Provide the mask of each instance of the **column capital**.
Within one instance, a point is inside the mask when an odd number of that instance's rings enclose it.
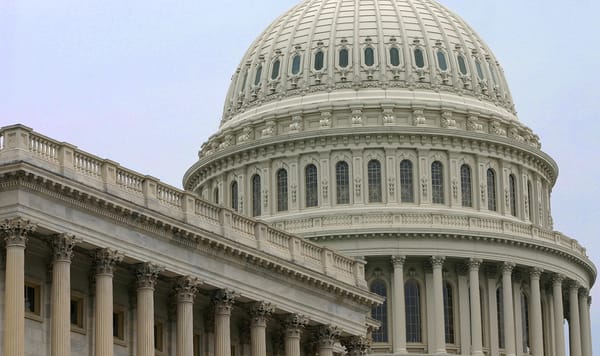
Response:
[[[512,274],[513,271],[516,265],[515,263],[509,262],[504,262],[501,267],[503,275],[504,274]]]
[[[582,285],[578,282],[573,280],[570,280],[568,283],[569,288],[571,291],[574,290],[578,292],[578,291],[581,286]]]
[[[186,302],[192,303],[197,292],[198,288],[201,283],[197,277],[189,276],[180,277],[176,280],[175,289],[174,287],[177,297],[177,303]]]
[[[2,223],[0,225],[0,232],[5,242],[7,247],[16,246],[25,247],[30,234],[36,230],[37,226],[36,224],[30,223],[30,221],[17,217],[19,218],[7,219]]]
[[[212,302],[215,307],[215,314],[228,314],[230,313],[234,303],[237,296],[233,290],[227,289],[222,289],[217,291],[216,291],[212,298]]]
[[[274,312],[275,308],[271,303],[264,301],[259,301],[252,304],[252,306],[250,310],[250,314],[252,318],[252,324],[256,325],[257,324],[265,324],[267,320],[271,315]]]
[[[113,249],[106,248],[104,249],[100,249],[95,252],[94,260],[96,272],[97,275],[112,275],[114,271],[114,266],[119,263],[123,260],[123,254]]]
[[[317,334],[318,342],[321,347],[333,347],[338,340],[341,334],[341,330],[338,329],[337,326],[329,325],[325,325],[318,328]]]
[[[159,275],[164,269],[164,267],[154,264],[150,262],[146,262],[139,265],[136,271],[137,289],[154,289]]]
[[[433,268],[441,268],[443,265],[446,258],[443,256],[432,256],[430,260]]]
[[[480,267],[483,262],[481,259],[477,259],[471,258],[467,261],[468,268],[469,266],[469,271],[479,271]]]
[[[579,296],[583,298],[587,298],[589,295],[589,290],[587,288],[581,287],[579,290]]]
[[[76,244],[81,242],[82,240],[71,234],[62,233],[62,234],[53,235],[48,242],[52,248],[53,256],[53,261],[56,262],[60,261],[65,262],[71,262],[73,255],[73,249]]]
[[[530,269],[530,277],[533,279],[537,279],[538,281],[541,277],[541,276],[544,271],[544,269],[536,267],[534,267]]]
[[[309,321],[307,317],[301,314],[291,314],[284,319],[284,325],[286,332],[286,336],[293,336],[300,337],[303,328],[305,328]]]
[[[552,283],[555,287],[557,285],[562,286],[562,284],[566,276],[556,273],[552,276]]]
[[[345,347],[347,352],[349,356],[364,356],[368,354],[371,348],[371,340],[363,336],[352,336],[350,337],[341,339],[341,344]]]
[[[406,260],[406,257],[402,255],[396,255],[391,257],[391,261],[393,265],[396,268],[402,268]]]

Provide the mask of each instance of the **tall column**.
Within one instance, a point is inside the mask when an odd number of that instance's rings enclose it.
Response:
[[[516,352],[515,330],[513,301],[512,274],[515,264],[511,263],[505,262],[502,267],[503,307],[504,332],[505,342],[505,356],[515,356]]]
[[[433,256],[431,260],[433,271],[433,284],[434,306],[434,316],[435,320],[434,325],[435,330],[434,353],[439,354],[446,354],[445,341],[445,329],[444,310],[443,287],[443,278],[442,267],[446,257],[438,256]]]
[[[96,303],[94,312],[95,328],[95,343],[94,341],[95,356],[113,356],[113,278],[114,268],[116,264],[122,261],[123,255],[114,250],[108,249],[97,250],[95,256],[95,267],[96,271],[95,278],[95,293]]]
[[[569,332],[570,356],[582,356],[582,347],[581,343],[582,341],[581,334],[581,330],[579,308],[579,299],[578,294],[580,286],[578,282],[572,281],[569,286]]]
[[[148,262],[140,265],[136,271],[137,283],[137,356],[155,356],[154,324],[154,290],[159,274],[164,268]]]
[[[353,336],[348,338],[342,339],[342,344],[346,349],[348,356],[365,356],[369,353],[371,344],[369,339],[365,337],[361,336]]]
[[[261,301],[254,304],[250,312],[252,318],[250,327],[251,337],[251,356],[266,356],[266,325],[268,319],[274,310],[274,308],[269,302]]]
[[[530,273],[530,328],[531,338],[530,343],[532,356],[544,356],[543,337],[542,306],[541,301],[540,278],[543,270],[539,268],[533,268]]]
[[[5,292],[4,303],[4,346],[3,348],[5,356],[23,356],[25,343],[24,334],[24,315],[25,311],[24,288],[24,254],[26,243],[30,234],[35,230],[36,226],[25,220],[18,218],[7,220],[0,225],[0,231],[5,242],[6,246]]]
[[[556,274],[553,279],[553,291],[554,313],[554,321],[555,343],[555,356],[565,356],[565,350],[564,319],[563,300],[562,287],[562,283],[564,279],[564,276]]]
[[[581,330],[582,356],[591,356],[592,354],[591,331],[591,327],[589,305],[590,298],[588,295],[588,290],[582,289],[579,295],[579,308],[580,316]]]
[[[497,309],[497,288],[498,270],[497,266],[491,265],[486,265],[485,273],[487,284],[487,292],[488,298],[487,302],[488,306],[489,334],[490,355],[499,355],[499,323]]]
[[[338,340],[342,332],[337,327],[330,325],[326,326],[321,326],[318,330],[318,342],[319,346],[318,353],[319,356],[333,356],[333,349],[335,344]]]
[[[300,341],[303,328],[308,324],[308,320],[305,316],[297,314],[292,314],[286,319],[285,324],[285,356],[300,356],[301,352]]]
[[[471,345],[472,343],[471,355],[476,356],[483,356],[483,350],[482,328],[481,319],[481,306],[479,280],[479,269],[482,261],[478,259],[470,259],[468,263],[469,269],[469,276],[470,306],[471,304],[470,312],[471,318],[470,322],[471,326]]]
[[[468,284],[469,276],[469,266],[465,263],[458,263],[456,269],[458,284],[458,295],[456,299],[458,300],[458,309],[460,312],[458,313],[460,329],[460,355],[465,356],[471,356],[471,328],[470,313],[469,282]]]
[[[405,309],[404,277],[403,268],[405,260],[405,256],[392,256],[392,262],[394,270],[393,277],[393,300],[392,304],[393,320],[392,329],[393,327],[393,352],[396,354],[407,354],[406,343],[406,332]]]
[[[232,290],[220,290],[214,295],[213,300],[215,311],[215,356],[231,356],[230,327],[230,320],[232,308],[235,300],[235,294]]]
[[[64,234],[53,236],[49,242],[53,251],[52,274],[51,297],[51,356],[69,356],[71,352],[70,347],[70,290],[71,286],[70,269],[74,246],[79,240],[72,235]]]
[[[190,276],[178,278],[175,286],[175,290],[177,297],[177,333],[176,356],[193,356],[193,332],[194,328],[193,317],[193,303],[198,287],[200,283],[198,279]]]

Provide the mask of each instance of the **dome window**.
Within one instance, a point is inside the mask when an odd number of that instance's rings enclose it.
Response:
[[[278,59],[273,62],[272,67],[271,78],[272,80],[276,80],[279,76],[280,68],[281,61]]]
[[[369,67],[372,67],[375,63],[375,56],[374,49],[371,47],[366,47],[364,51],[364,55],[365,65]]]
[[[396,67],[400,66],[400,50],[396,47],[391,47],[389,52],[390,56],[390,62],[391,66]]]
[[[261,81],[262,71],[262,65],[259,65],[256,70],[254,85],[257,86],[259,85]]]
[[[324,67],[324,52],[321,50],[320,50],[315,53],[314,62],[314,69],[317,71],[319,71],[323,69]]]
[[[445,53],[441,50],[438,50],[437,53],[437,57],[439,68],[442,71],[446,71],[448,70],[448,66]]]
[[[457,59],[460,73],[463,75],[467,75],[468,72],[466,62],[464,56],[460,54],[458,54]]]
[[[417,48],[414,50],[414,54],[415,64],[417,68],[424,68],[425,66],[425,62],[423,50],[421,48]]]
[[[478,60],[475,61],[475,62],[477,73],[478,76],[480,80],[484,80],[484,76],[483,71],[481,64],[482,63]]]
[[[339,52],[339,58],[338,63],[340,68],[347,68],[349,64],[349,53],[348,49],[344,48],[342,48]]]
[[[292,60],[292,71],[291,69],[292,75],[296,75],[300,73],[301,65],[301,55],[299,54],[295,54]]]

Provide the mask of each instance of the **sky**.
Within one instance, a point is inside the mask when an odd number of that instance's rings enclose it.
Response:
[[[225,96],[231,76],[249,45],[275,18],[294,5],[298,0],[179,0],[175,2],[155,0],[52,1],[32,0],[0,0],[0,126],[22,123],[47,136],[73,144],[90,153],[118,162],[123,166],[158,178],[180,188],[183,174],[196,160],[199,147],[218,128]],[[513,0],[493,1],[467,0],[440,0],[448,7],[465,19],[490,46],[504,69],[521,120],[540,136],[544,150],[556,160],[560,168],[559,178],[552,195],[555,228],[580,241],[596,265],[600,264],[600,185],[594,177],[600,177],[600,165],[596,161],[600,151],[600,124],[599,115],[600,51],[597,46],[600,23],[596,17],[600,10],[600,1]],[[600,286],[592,290],[593,297],[592,312],[593,335],[600,336]],[[600,337],[595,337],[594,349],[600,353]]]

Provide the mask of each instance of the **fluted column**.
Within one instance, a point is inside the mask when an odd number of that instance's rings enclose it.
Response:
[[[590,298],[587,290],[581,289],[579,296],[579,308],[580,316],[581,330],[582,356],[591,356],[592,354],[591,329],[589,304]]]
[[[580,286],[578,282],[572,281],[569,286],[569,324],[570,356],[581,356],[582,349],[581,341],[582,343],[581,334],[581,330],[579,310],[579,299],[578,294]]]
[[[470,318],[471,330],[471,355],[476,356],[483,356],[483,351],[482,329],[481,320],[481,306],[479,280],[479,269],[482,261],[478,259],[471,259],[468,261],[469,271],[470,312],[471,320]]]
[[[342,344],[346,349],[348,356],[365,356],[369,353],[371,345],[370,340],[365,337],[361,336],[353,336],[348,338],[342,339]]]
[[[532,356],[544,356],[543,337],[543,332],[542,309],[541,301],[540,278],[543,270],[539,268],[533,268],[530,273],[530,314],[531,352]]]
[[[71,286],[70,269],[74,246],[79,240],[72,235],[66,234],[60,234],[52,237],[49,242],[53,250],[51,300],[51,356],[68,356],[71,354],[70,345],[70,290]]]
[[[193,317],[193,303],[198,287],[200,283],[198,279],[190,276],[178,278],[175,286],[175,290],[177,298],[177,333],[176,356],[193,356],[193,330],[194,326]]]
[[[137,284],[137,356],[154,356],[155,352],[154,327],[154,292],[159,273],[165,268],[151,263],[143,263],[136,270]]]
[[[393,291],[393,300],[392,304],[393,320],[392,329],[393,327],[393,352],[396,354],[407,354],[406,341],[406,332],[405,309],[404,277],[403,268],[405,260],[405,256],[392,256],[392,262],[394,270],[393,277],[394,286]]]
[[[213,296],[213,301],[215,309],[215,356],[231,356],[230,327],[230,320],[232,308],[235,300],[235,293],[230,290],[220,290]]]
[[[435,330],[434,353],[439,354],[446,354],[445,341],[444,305],[443,292],[443,278],[442,267],[446,257],[438,256],[432,256],[431,261],[433,272],[433,284],[434,306],[434,319],[435,317],[434,326]]]
[[[270,303],[263,301],[255,303],[250,310],[251,318],[251,356],[266,356],[266,325],[268,319],[274,310],[274,308]]]
[[[285,356],[300,356],[301,354],[300,340],[301,338],[303,328],[308,324],[308,320],[305,316],[297,314],[293,314],[286,318],[285,325]]]
[[[10,220],[7,220],[0,225],[0,230],[6,245],[6,255],[4,313],[4,356],[23,356],[25,343],[24,334],[24,315],[25,311],[24,288],[24,254],[26,243],[30,234],[35,230],[36,226],[25,220],[18,218]]]
[[[512,276],[512,272],[516,264],[506,262],[503,264],[502,269],[503,305],[503,311],[505,346],[505,356],[515,356],[516,352],[516,343],[514,329],[515,329],[513,299]]]
[[[330,325],[326,325],[328,326],[323,326],[318,329],[318,342],[319,348],[318,352],[319,356],[333,356],[333,349],[335,344],[338,340],[342,332],[337,327]]]
[[[564,276],[556,274],[553,279],[553,291],[554,313],[554,321],[555,343],[555,356],[565,356],[565,343],[564,326],[563,328],[564,322],[563,297],[562,292],[562,283],[564,279]]]
[[[95,356],[113,356],[113,278],[114,268],[116,264],[122,261],[123,255],[114,250],[108,249],[97,250],[95,256],[95,267],[96,271],[95,278],[95,295],[96,301],[94,313],[95,327],[95,341],[94,346],[95,352]]]

